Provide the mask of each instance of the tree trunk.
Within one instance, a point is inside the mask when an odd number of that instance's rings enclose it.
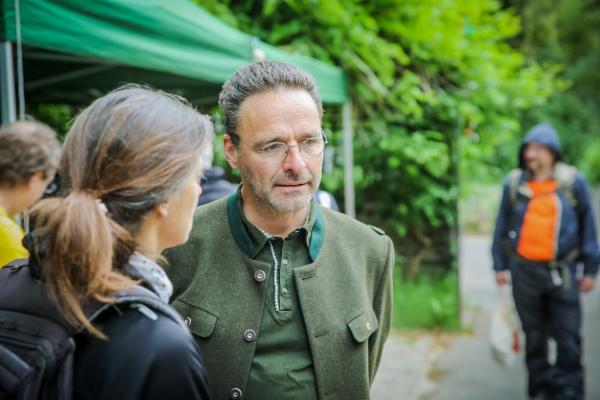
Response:
[[[420,270],[422,260],[432,246],[432,239],[423,233],[421,227],[415,227],[411,232],[411,237],[413,238],[416,245],[416,249],[414,253],[409,256],[406,260],[406,265],[403,271],[403,277],[404,281],[413,281]]]

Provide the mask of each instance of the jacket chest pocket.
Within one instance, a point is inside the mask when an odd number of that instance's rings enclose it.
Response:
[[[185,302],[178,299],[171,304],[182,316],[186,325],[190,330],[193,335],[203,338],[208,338],[213,334],[217,321],[217,317],[210,312]]]
[[[364,311],[353,317],[346,323],[350,331],[352,336],[357,343],[362,343],[366,341],[379,327],[377,318],[373,310],[369,308],[367,311]]]

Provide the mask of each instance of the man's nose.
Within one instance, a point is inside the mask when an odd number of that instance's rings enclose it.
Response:
[[[307,166],[300,152],[299,146],[297,144],[288,147],[288,151],[283,161],[283,169],[286,171],[290,171],[296,173],[300,172],[302,170]]]

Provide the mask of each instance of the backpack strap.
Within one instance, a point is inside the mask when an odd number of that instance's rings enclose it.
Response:
[[[517,200],[517,194],[523,172],[521,169],[513,169],[508,175],[509,194],[510,196],[511,204],[515,204]]]
[[[16,259],[3,266],[3,268],[20,268],[29,264],[27,258],[19,258],[21,259]]]
[[[575,167],[559,162],[554,167],[553,175],[556,182],[556,193],[563,193],[571,207],[575,208],[578,202],[573,190],[573,186],[576,179],[577,171]],[[520,183],[523,175],[523,170],[519,169],[514,169],[508,175],[508,180],[510,199],[513,206],[517,201],[517,195],[520,193],[528,197],[531,197],[531,191],[524,185]]]
[[[577,171],[575,167],[565,164],[559,161],[555,166],[554,171],[554,177],[556,181],[557,185],[557,192],[563,193],[570,205],[574,208],[577,206],[578,202],[573,190],[573,186],[576,179]]]
[[[184,323],[182,318],[172,307],[165,303],[152,291],[140,285],[133,285],[116,294],[116,300],[112,303],[104,303],[96,301],[92,301],[84,306],[84,312],[92,322],[103,313],[115,305],[129,305],[151,319],[157,319],[155,311],[169,318],[180,325],[188,327]],[[20,270],[26,266],[27,271],[15,271],[23,279],[28,280],[34,278],[30,275],[28,259],[17,259],[6,265],[5,268],[11,270]],[[62,319],[57,309],[56,310],[52,304],[44,314],[54,315],[52,319],[64,325],[67,330],[71,326]],[[81,332],[79,330],[74,330],[73,334]]]
[[[1,399],[3,394],[11,394],[15,393],[19,386],[28,379],[30,375],[34,373],[34,369],[17,355],[3,346],[0,346],[0,397]]]
[[[187,328],[183,321],[182,317],[170,306],[162,301],[155,293],[144,287],[139,285],[133,285],[124,290],[117,293],[115,301],[111,303],[92,302],[85,306],[85,313],[92,322],[106,311],[116,306],[129,306],[136,309],[150,319],[157,320],[156,311],[169,318],[178,324]]]

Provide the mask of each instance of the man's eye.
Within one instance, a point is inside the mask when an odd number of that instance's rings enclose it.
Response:
[[[302,142],[302,146],[306,149],[315,149],[320,148],[323,144],[323,140],[320,138],[309,138]]]
[[[285,145],[282,143],[272,143],[264,146],[259,149],[259,152],[263,153],[276,152],[280,151]]]

